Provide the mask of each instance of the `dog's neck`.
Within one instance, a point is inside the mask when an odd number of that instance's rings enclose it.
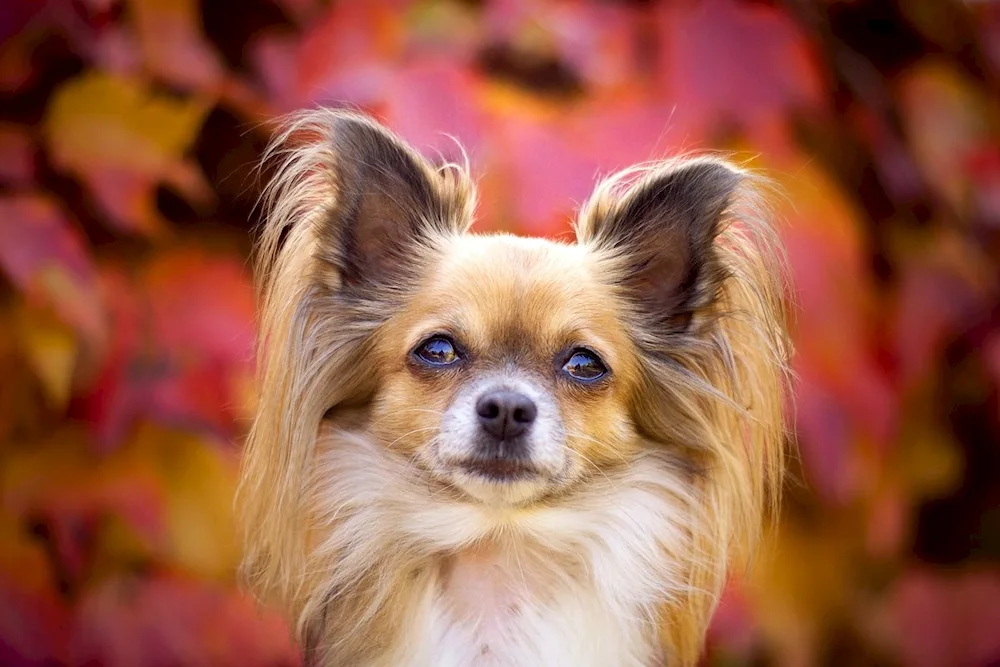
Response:
[[[666,455],[646,455],[618,474],[594,479],[584,491],[548,505],[519,510],[500,510],[430,492],[410,466],[391,457],[362,436],[329,430],[321,440],[313,494],[315,532],[308,572],[319,573],[310,582],[301,625],[309,630],[308,661],[322,665],[466,667],[473,665],[659,665],[657,634],[665,607],[686,579],[679,566],[689,549],[691,511],[680,472]]]

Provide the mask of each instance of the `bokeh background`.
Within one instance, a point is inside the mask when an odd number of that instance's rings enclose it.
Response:
[[[600,173],[683,150],[722,149],[771,175],[786,195],[778,202],[795,282],[798,454],[780,528],[752,576],[731,584],[711,634],[707,665],[857,665],[974,666],[1000,664],[1000,312],[997,263],[1000,252],[1000,3],[967,0],[677,0],[671,1],[461,0],[3,0],[0,14],[0,665],[296,665],[300,659],[280,620],[257,609],[236,590],[231,502],[240,443],[252,410],[253,292],[248,260],[260,186],[254,167],[280,113],[317,104],[353,105],[376,113],[430,156],[456,157],[455,137],[466,147],[481,188],[480,229],[559,236]]]

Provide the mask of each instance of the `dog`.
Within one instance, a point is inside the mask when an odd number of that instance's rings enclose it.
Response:
[[[787,289],[780,242],[765,208],[758,176],[716,157],[687,157],[634,166],[601,182],[577,214],[574,242],[471,232],[476,192],[466,164],[433,165],[378,122],[357,112],[323,109],[301,113],[286,124],[267,153],[274,170],[263,200],[266,212],[257,257],[260,309],[259,403],[244,452],[237,500],[244,544],[241,578],[259,600],[284,612],[309,665],[375,667],[693,665],[702,653],[708,624],[729,573],[746,564],[779,498],[785,449],[788,382]]]

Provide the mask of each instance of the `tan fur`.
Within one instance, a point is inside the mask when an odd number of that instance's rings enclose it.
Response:
[[[348,300],[333,245],[344,243],[341,230],[329,230],[350,185],[337,179],[346,157],[335,152],[338,128],[353,128],[374,141],[403,145],[363,117],[322,110],[296,118],[271,151],[281,161],[271,187],[257,268],[261,287],[260,407],[245,449],[238,504],[245,545],[243,577],[255,595],[286,613],[311,663],[329,665],[610,665],[695,664],[729,567],[751,555],[769,509],[778,499],[783,461],[785,382],[788,355],[780,251],[749,174],[711,158],[663,162],[628,170],[600,185],[579,215],[576,243],[469,234],[475,195],[465,170],[451,165],[436,171],[407,148],[400,170],[428,179],[433,206],[422,212],[420,237],[397,259],[410,273]],[[517,371],[557,406],[566,466],[535,494],[494,503],[475,498],[443,470],[439,454],[443,417],[459,394],[480,378]],[[701,251],[705,266],[673,320],[653,319],[629,290],[645,290],[610,222],[618,216],[652,215],[642,197],[661,198],[647,187],[693,166],[694,182],[711,184],[696,169],[715,170],[739,183],[711,235],[682,244],[671,227],[663,279],[684,283],[671,267]],[[408,354],[423,338],[443,330],[461,340],[472,360],[464,372],[427,373],[408,363]],[[561,380],[553,360],[560,351],[583,343],[598,352],[612,370],[609,382],[586,388]],[[390,191],[377,207],[360,198],[363,215],[386,216],[399,199]],[[714,194],[686,190],[693,203]]]

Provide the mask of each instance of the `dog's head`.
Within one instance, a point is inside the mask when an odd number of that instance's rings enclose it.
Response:
[[[295,123],[289,135],[307,138],[278,170],[262,247],[262,402],[245,457],[243,484],[252,559],[295,542],[288,535],[320,422],[348,413],[363,415],[354,424],[388,456],[412,463],[413,475],[424,475],[473,502],[502,507],[528,507],[570,496],[593,480],[630,465],[643,450],[668,448],[688,471],[710,518],[702,537],[726,552],[731,539],[753,533],[781,462],[782,376],[786,355],[780,274],[766,225],[747,212],[749,174],[712,158],[676,160],[630,169],[602,183],[578,216],[573,243],[470,233],[475,193],[465,171],[452,165],[437,169],[383,128],[363,116],[325,111]]]

